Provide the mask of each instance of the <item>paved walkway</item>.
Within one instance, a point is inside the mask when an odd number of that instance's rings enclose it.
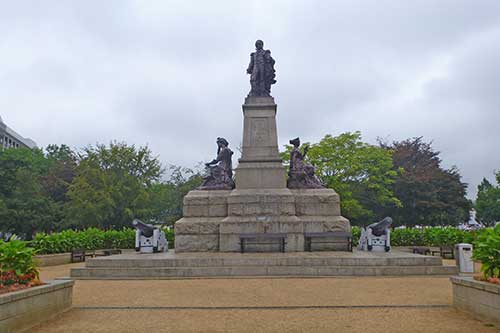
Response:
[[[451,307],[451,285],[447,277],[355,277],[351,278],[282,278],[210,279],[126,281],[76,281],[74,292],[73,309],[32,330],[32,332],[170,332],[202,331],[265,332],[269,331],[318,332],[500,332],[500,327],[473,319],[470,315],[458,311]],[[42,267],[41,279],[48,279],[60,276],[68,276],[70,267],[77,267],[82,264]]]

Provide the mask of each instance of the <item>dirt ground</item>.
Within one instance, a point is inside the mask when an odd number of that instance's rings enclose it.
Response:
[[[351,277],[345,278],[272,278],[216,279],[102,281],[77,280],[74,289],[73,309],[31,330],[30,332],[201,332],[279,332],[283,331],[298,332],[411,332],[500,332],[500,326],[474,319],[471,315],[455,310],[452,306],[451,284],[447,277]],[[42,267],[41,279],[50,279],[60,276],[69,276],[69,267],[77,267],[82,264]]]

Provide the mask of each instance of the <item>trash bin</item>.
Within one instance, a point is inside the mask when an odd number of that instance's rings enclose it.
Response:
[[[456,262],[458,269],[459,267],[459,272],[464,273],[474,273],[474,263],[472,257],[473,248],[471,244],[464,243],[456,244]]]

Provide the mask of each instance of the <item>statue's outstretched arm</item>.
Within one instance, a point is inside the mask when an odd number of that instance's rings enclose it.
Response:
[[[211,166],[209,165],[217,164],[219,161],[217,158],[213,160],[204,164],[207,166]]]

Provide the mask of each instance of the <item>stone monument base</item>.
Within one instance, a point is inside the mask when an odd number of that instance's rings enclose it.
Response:
[[[265,234],[270,233],[286,233],[286,241],[285,252],[293,252],[304,251],[304,232],[350,231],[349,221],[340,215],[340,203],[338,194],[333,189],[308,189],[292,190],[284,188],[282,189],[252,189],[225,191],[207,191],[195,190],[188,193],[184,199],[184,217],[175,223],[175,248],[177,253],[184,252],[202,252],[209,251],[232,252],[240,251],[240,234],[249,233]],[[332,244],[323,244],[320,249],[338,249],[338,245]],[[267,251],[271,249],[263,243],[256,251]]]
[[[71,279],[180,279],[206,277],[217,277],[224,278],[235,277],[264,276],[271,277],[290,276],[299,277],[350,276],[402,276],[425,275],[451,275],[459,273],[456,266],[444,266],[440,257],[418,255],[393,249],[390,253],[358,251],[355,248],[353,252],[327,252],[253,253],[178,253],[171,250],[167,253],[145,254],[130,252],[106,257],[90,258],[86,260],[85,267],[71,268]]]

